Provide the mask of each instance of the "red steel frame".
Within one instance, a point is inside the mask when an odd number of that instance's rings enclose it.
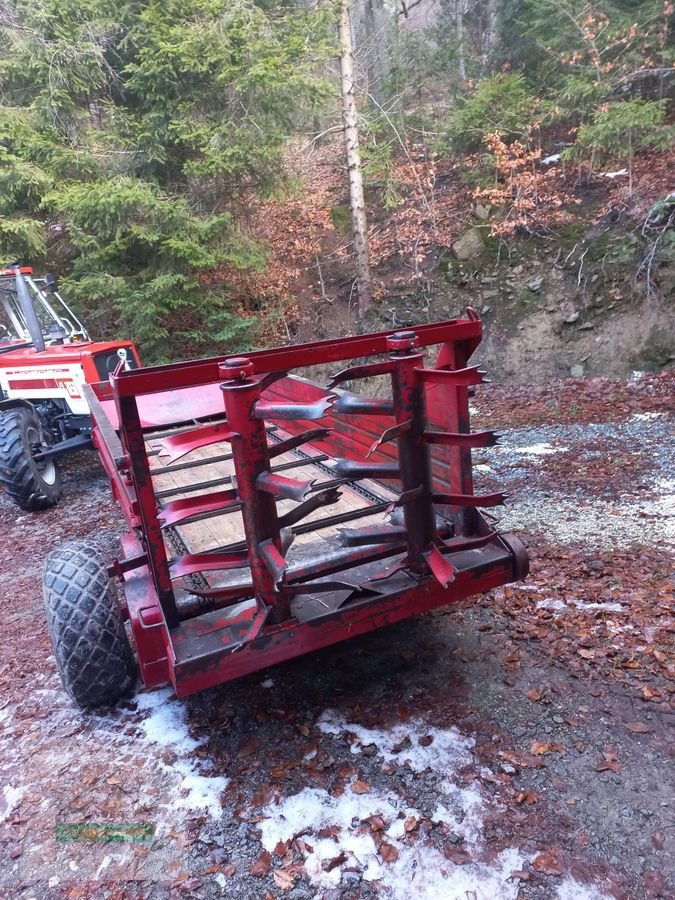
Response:
[[[526,576],[529,561],[516,537],[495,532],[477,510],[503,502],[502,494],[473,495],[470,449],[496,442],[492,432],[469,432],[469,388],[483,380],[483,372],[467,364],[481,337],[481,321],[472,309],[465,318],[414,328],[250,353],[247,357],[223,357],[118,373],[89,392],[95,442],[130,530],[123,542],[124,555],[110,570],[122,579],[144,684],[151,686],[170,682],[182,696]],[[341,549],[297,564],[286,560],[292,527],[311,511],[336,501],[339,484],[365,478],[381,481],[400,491],[396,505],[402,507],[402,524],[348,528],[341,533]],[[146,411],[158,409],[164,430],[192,423],[195,428],[164,439],[164,449],[175,459],[195,448],[220,441],[234,464],[235,476],[223,488],[159,507],[146,448],[147,433],[158,429],[158,420]],[[241,511],[246,544],[168,560],[162,528],[215,511]],[[272,458],[302,445],[304,453],[334,458],[335,481],[316,486],[278,473]],[[236,583],[192,590],[196,602],[178,602],[174,585],[182,576],[215,571],[239,574]],[[379,357],[342,370],[327,388],[287,375],[291,369],[366,357]],[[336,389],[337,384],[377,375],[391,379],[391,399],[371,399]],[[276,445],[268,443],[268,424],[281,424],[290,437]],[[278,499],[294,499],[299,506],[282,516],[277,513]],[[441,345],[434,367],[425,367],[425,348]],[[314,420],[321,426],[307,430],[307,422]],[[363,510],[346,518],[364,518]]]

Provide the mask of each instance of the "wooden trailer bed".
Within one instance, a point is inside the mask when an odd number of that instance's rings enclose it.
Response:
[[[229,443],[218,443],[195,449],[176,462],[168,461],[162,450],[164,438],[186,432],[188,428],[154,432],[146,437],[146,444],[153,484],[159,510],[165,509],[168,503],[211,490],[227,489],[233,485],[234,467]],[[293,529],[293,542],[287,554],[290,564],[300,548],[310,545],[321,555],[336,547],[336,540],[341,518],[358,521],[354,514],[361,510],[369,524],[382,524],[398,495],[383,483],[367,479],[354,483],[339,483],[339,502],[312,511]],[[245,535],[240,510],[236,509],[221,513],[201,514],[177,525],[163,528],[167,557],[206,552],[224,552],[245,547]],[[274,469],[301,481],[315,481],[314,488],[320,490],[339,480],[332,471],[332,458],[309,445],[300,450],[294,450],[276,457]],[[213,587],[237,583],[237,573],[205,572],[185,577],[181,586],[176,585],[179,595],[189,593],[190,586]],[[268,439],[271,446],[291,436],[281,428],[273,426],[268,429]],[[298,505],[292,500],[280,500],[277,504],[278,515],[282,516]]]

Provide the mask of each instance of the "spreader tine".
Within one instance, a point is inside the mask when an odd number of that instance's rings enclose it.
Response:
[[[477,549],[484,546],[494,540],[496,536],[496,532],[490,532],[489,534],[474,538],[470,537],[460,537],[444,540],[439,546],[440,553],[455,553],[470,550]]]
[[[215,588],[210,588],[190,587],[190,593],[204,599],[225,601],[229,600],[233,603],[239,602],[251,596],[256,592],[251,581],[236,585],[231,585]]]
[[[395,362],[388,360],[382,362],[349,367],[342,370],[332,377],[327,386],[330,389],[341,383],[346,381],[375,376],[389,374],[395,369]]]
[[[429,431],[424,432],[424,438],[425,442],[436,445],[482,448],[496,445],[499,440],[499,436],[493,431],[488,430],[479,432],[465,433],[460,433]]]
[[[198,427],[182,434],[164,439],[159,443],[159,454],[168,456],[168,462],[171,463],[192,451],[218,442],[229,441],[236,437],[236,433],[231,431],[227,421],[214,424]]]
[[[278,522],[280,527],[286,527],[295,525],[315,510],[325,506],[329,506],[338,502],[341,496],[340,492],[333,488],[315,494],[279,518]]]
[[[394,415],[393,401],[389,400],[363,397],[353,394],[343,394],[336,401],[334,407],[334,411],[338,413],[345,414],[386,415]]]
[[[373,443],[366,455],[366,459],[383,444],[395,440],[400,436],[409,433],[412,427],[412,420],[408,420],[389,428],[384,431],[378,440]]]
[[[323,582],[306,583],[298,585],[284,586],[284,592],[293,595],[297,595],[313,593],[324,593],[347,590],[354,592],[360,592],[362,589],[360,585],[341,581],[325,581]]]
[[[278,371],[274,372],[268,373],[259,379],[257,383],[261,393],[272,385],[272,384],[288,375],[288,371]]]
[[[362,529],[337,529],[338,542],[341,546],[348,547],[352,547],[379,544],[386,544],[406,541],[405,540],[407,533],[405,527],[389,526],[380,527],[376,526],[367,527]]]
[[[449,494],[433,494],[433,502],[436,504],[442,504],[450,506],[487,508],[503,505],[505,501],[505,495],[501,492],[489,494],[481,495]]]
[[[369,578],[369,583],[376,583],[384,581],[392,577],[399,572],[403,572],[409,575],[408,568],[409,560],[406,558],[400,560],[392,566],[388,567],[384,571],[377,575]]]
[[[249,565],[249,558],[247,550],[228,554],[204,552],[206,553],[189,554],[176,558],[172,567],[173,578],[194,574],[205,571],[222,571],[242,568]]]
[[[291,437],[277,444],[270,445],[268,448],[270,458],[276,457],[297,448],[308,442],[321,440],[331,434],[333,429],[329,428],[317,428],[310,429],[299,434]]]
[[[304,500],[314,484],[316,480],[306,481],[301,481],[270,472],[263,472],[256,478],[256,488],[272,495],[277,499],[282,500],[291,499],[299,502]]]
[[[401,493],[397,499],[391,503],[391,507],[399,507],[418,499],[424,492],[424,485],[419,485],[418,487]]]
[[[477,366],[454,370],[450,369],[439,369],[417,368],[415,371],[418,377],[424,382],[466,387],[483,383],[484,379],[486,373]]]
[[[400,472],[398,466],[389,464],[364,462],[350,460],[342,458],[336,458],[333,471],[340,477],[349,480],[354,480],[362,478],[373,478],[396,479],[400,478]]]
[[[331,396],[322,398],[314,403],[303,404],[299,403],[281,403],[261,401],[256,402],[253,407],[253,416],[258,419],[305,420],[317,420],[326,416],[334,404],[335,398]]]
[[[445,588],[455,580],[456,574],[456,570],[452,564],[444,559],[438,548],[433,544],[423,555],[437,581]]]
[[[163,528],[176,525],[196,515],[206,514],[219,510],[223,512],[239,507],[241,503],[235,490],[229,490],[206,495],[202,494],[191,498],[185,498],[170,502],[158,513],[158,518],[162,524]]]
[[[284,555],[277,547],[271,538],[259,544],[259,549],[268,570],[273,577],[275,582],[275,586],[279,589],[283,581],[285,573],[287,569],[287,563]]]

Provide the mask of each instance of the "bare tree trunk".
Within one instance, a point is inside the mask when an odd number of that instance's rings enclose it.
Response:
[[[372,304],[372,289],[370,277],[367,228],[359,143],[358,123],[355,96],[353,66],[353,52],[350,13],[350,0],[341,0],[339,31],[341,50],[340,58],[344,132],[349,182],[349,191],[352,222],[352,230],[356,261],[358,304],[358,313],[363,314]]]
[[[482,69],[482,73],[485,74],[489,71],[493,53],[497,43],[498,35],[498,28],[497,23],[498,17],[497,0],[487,0],[485,7],[485,24],[482,42],[482,52],[481,57]]]
[[[466,81],[465,52],[464,26],[465,0],[455,0],[455,13],[456,25],[457,47],[457,55],[458,73],[459,77],[462,81]]]

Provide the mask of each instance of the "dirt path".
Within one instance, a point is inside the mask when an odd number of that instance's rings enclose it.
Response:
[[[69,462],[64,502],[40,516],[21,515],[0,495],[3,560],[0,603],[3,643],[0,668],[0,895],[30,898],[139,897],[336,898],[378,897],[483,900],[671,897],[675,894],[675,835],[673,766],[673,551],[675,530],[672,380],[649,376],[636,387],[616,385],[614,401],[590,383],[575,382],[576,412],[555,417],[546,399],[534,398],[530,419],[514,395],[512,416],[497,389],[476,399],[480,419],[519,427],[503,429],[503,444],[476,460],[481,481],[506,485],[513,497],[503,522],[523,534],[533,559],[528,582],[322,652],[179,702],[166,690],[144,695],[106,715],[82,715],[62,693],[41,614],[40,571],[44,554],[66,536],[96,535],[114,543],[120,523],[96,459],[85,454]],[[81,842],[63,824],[151,825],[152,837],[135,842]]]

